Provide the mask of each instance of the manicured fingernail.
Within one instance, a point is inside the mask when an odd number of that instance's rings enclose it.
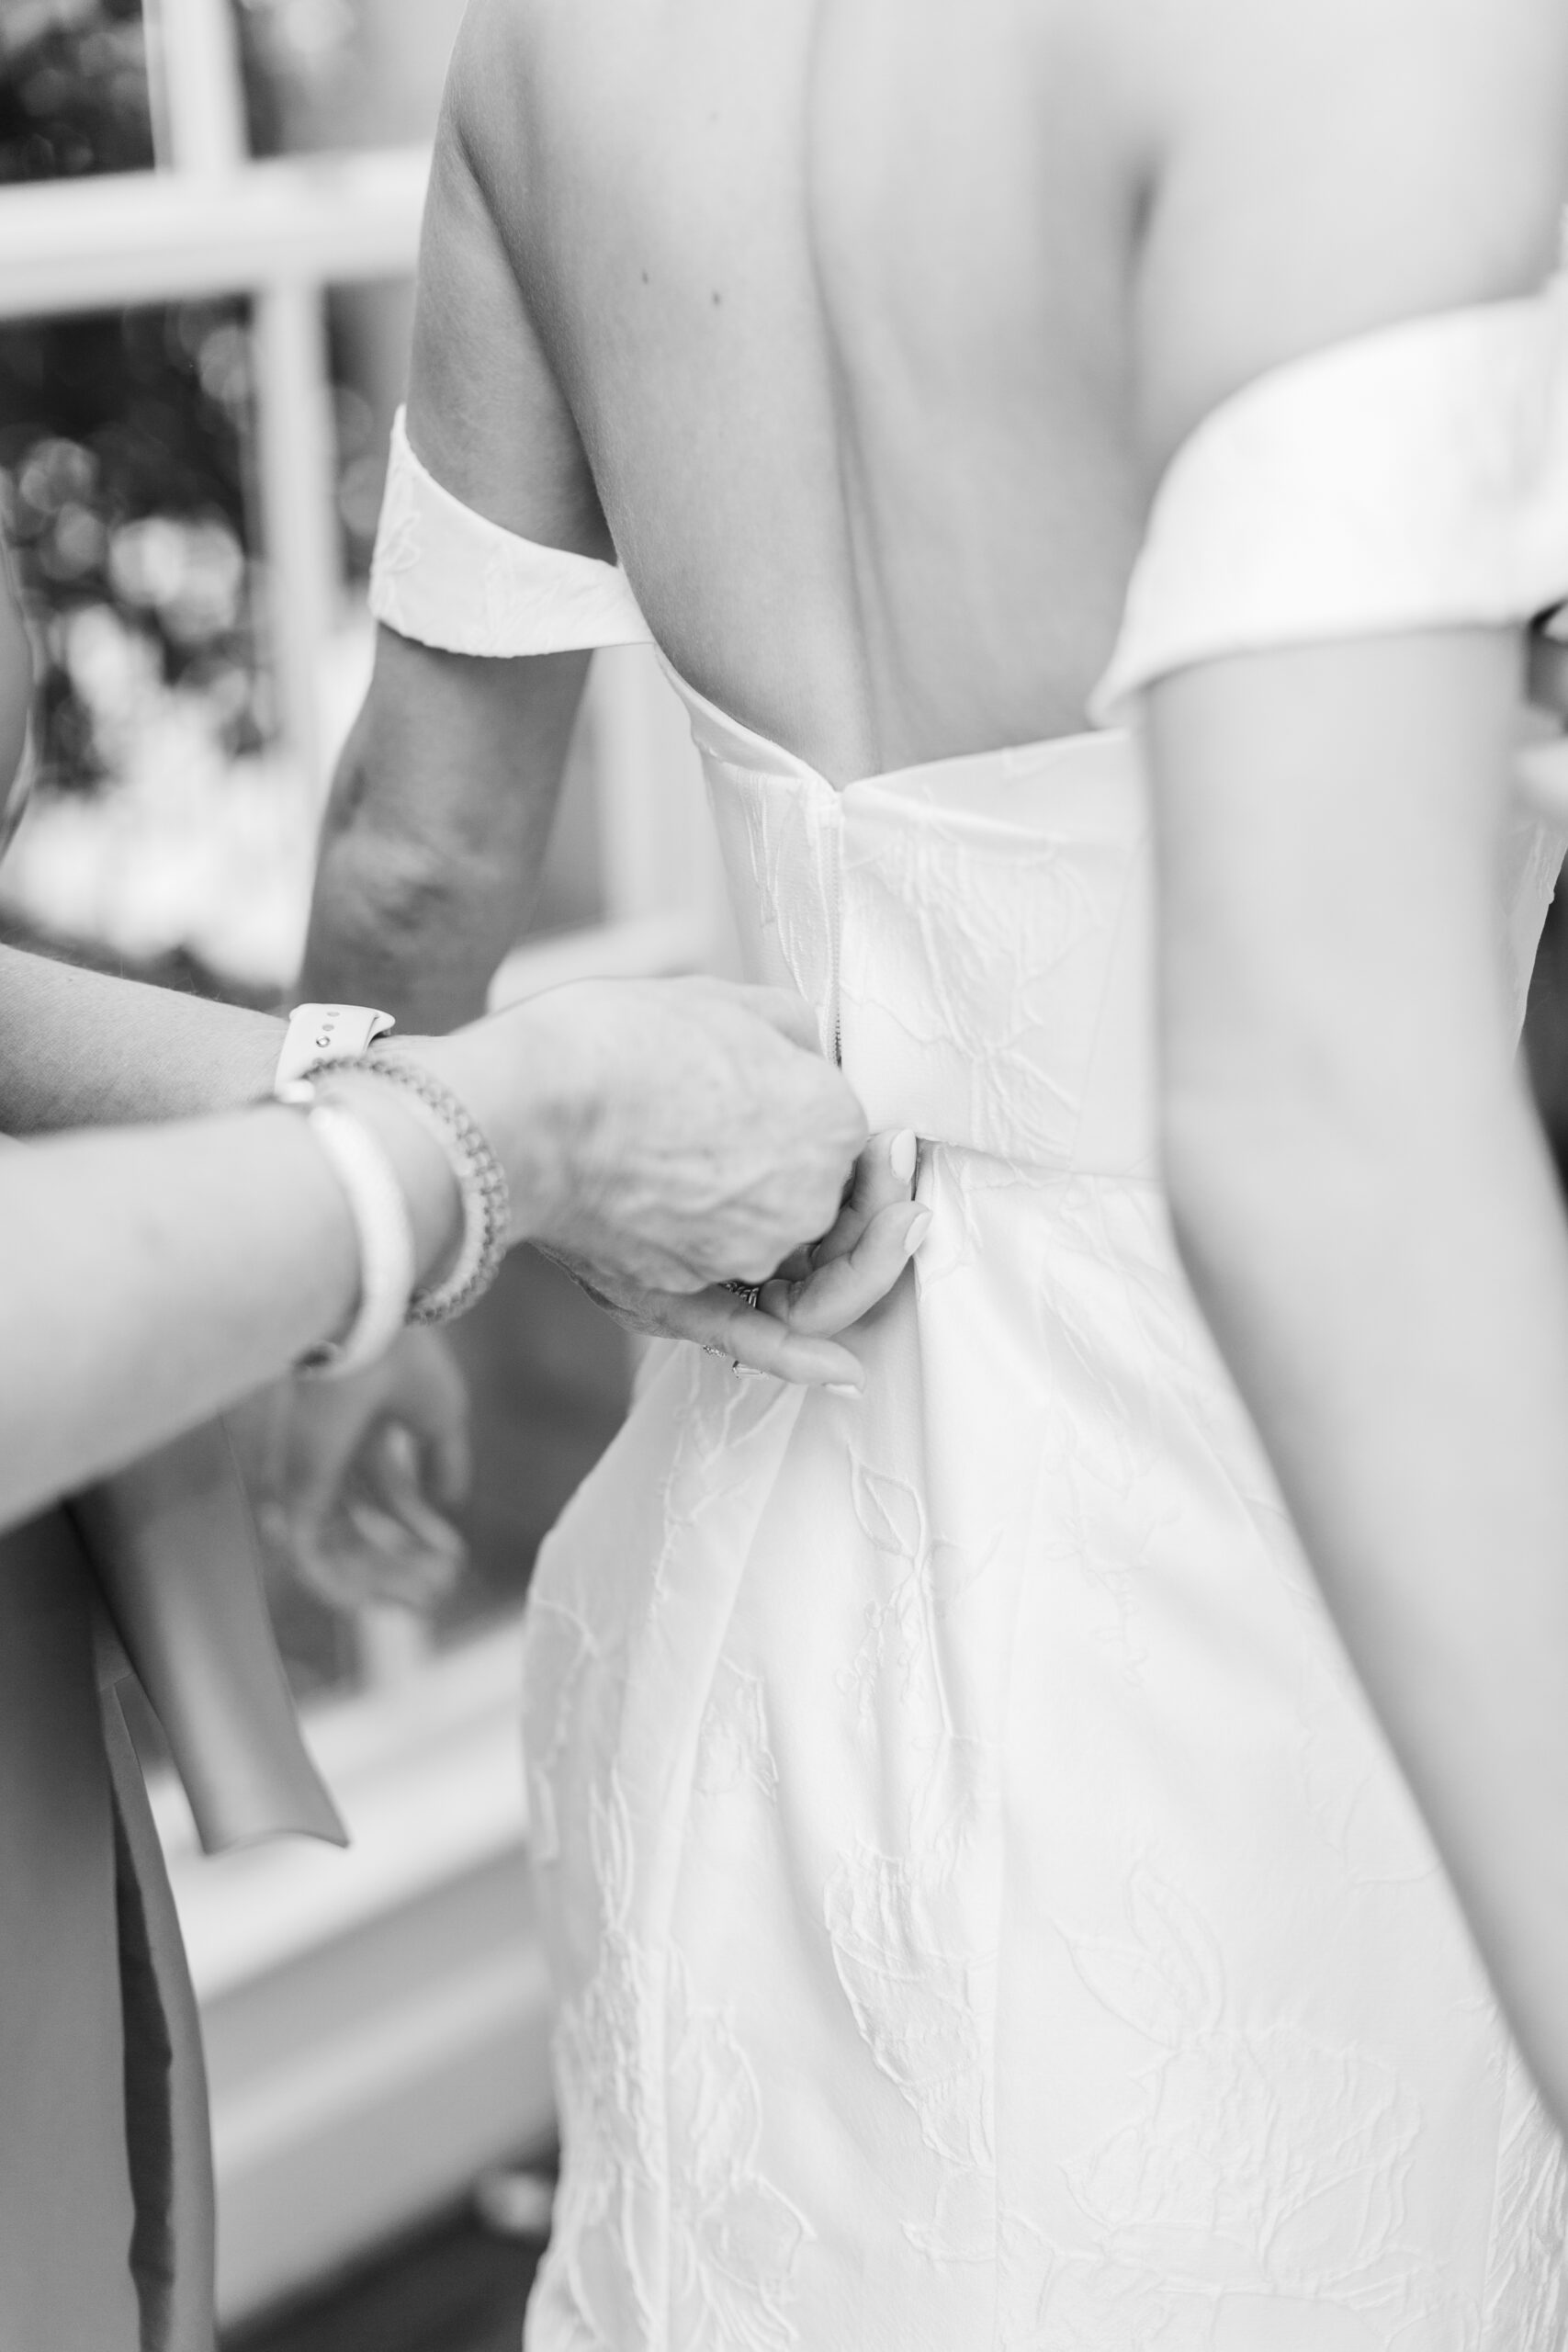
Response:
[[[927,1237],[933,1220],[930,1210],[921,1210],[912,1221],[907,1234],[904,1247],[907,1256],[912,1256],[919,1248]]]
[[[860,1385],[852,1383],[825,1383],[825,1393],[838,1396],[859,1397],[863,1392]]]
[[[908,1182],[915,1173],[918,1153],[917,1138],[913,1131],[904,1130],[895,1134],[889,1148],[889,1163],[892,1174],[900,1181]]]

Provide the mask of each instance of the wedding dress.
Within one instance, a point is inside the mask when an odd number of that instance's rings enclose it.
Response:
[[[1541,2352],[1568,2344],[1568,2166],[1510,2042],[1427,1833],[1331,1628],[1253,1430],[1182,1280],[1161,1200],[1154,1139],[1150,820],[1136,721],[1138,687],[1166,668],[1247,647],[1531,615],[1568,595],[1568,335],[1559,291],[1359,338],[1266,376],[1212,414],[1176,459],[1159,493],[1092,733],[868,776],[841,790],[685,686],[751,971],[803,992],[876,1127],[913,1127],[933,1227],[917,1261],[854,1337],[867,1382],[857,1398],[746,1379],[692,1347],[661,1348],[626,1426],[542,1551],[527,1610],[525,1707],[533,1858],[557,1987],[563,2179],[525,2342],[548,2352]],[[647,634],[615,570],[516,540],[457,504],[421,467],[400,431],[374,583],[377,611],[410,637],[500,654]],[[1564,838],[1518,802],[1498,884],[1500,930],[1519,1010]]]

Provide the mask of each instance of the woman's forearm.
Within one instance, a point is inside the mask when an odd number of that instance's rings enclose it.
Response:
[[[307,1350],[348,1326],[360,1281],[358,1236],[344,1193],[308,1122],[296,1112],[270,1105],[229,1116],[54,1137],[0,1149],[0,1527],[119,1466],[281,1374]],[[443,1152],[380,1080],[339,1081],[388,1158],[409,1209],[420,1279],[451,1249],[458,1213],[455,1186]]]
[[[117,1467],[273,1378],[314,1343],[347,1323],[355,1302],[357,1261],[354,1224],[341,1190],[303,1118],[280,1109],[152,1128],[63,1137],[0,1151],[0,1301],[4,1302],[4,1358],[0,1364],[0,1524],[12,1524],[36,1508]]]
[[[1258,1102],[1174,1138],[1169,1176],[1183,1250],[1209,1318],[1269,1450],[1330,1610],[1432,1828],[1527,2054],[1560,2120],[1568,2115],[1568,1239],[1529,1106],[1501,1071],[1471,1084],[1434,1056],[1421,1087],[1390,1087],[1376,1109]]]
[[[59,1128],[193,1116],[241,1106],[266,1095],[279,1048],[283,1024],[266,1015],[95,972],[33,954],[0,946],[0,1135],[25,1136]]]

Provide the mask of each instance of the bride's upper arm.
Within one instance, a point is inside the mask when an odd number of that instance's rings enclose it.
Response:
[[[1162,866],[1162,1007],[1167,1134],[1255,1122],[1265,1102],[1308,1103],[1341,1120],[1358,1089],[1390,1109],[1403,1086],[1429,1087],[1434,1059],[1479,1070],[1510,1047],[1496,954],[1494,881],[1518,690],[1518,642],[1507,628],[1432,627],[1413,612],[1411,629],[1206,659],[1152,684],[1145,701]],[[1151,487],[1198,424],[1238,390],[1294,358],[1399,322],[1529,292],[1551,268],[1568,166],[1568,11],[1551,0],[1207,0],[1182,14],[1183,53],[1157,62],[1165,116],[1136,271],[1137,399]],[[1288,571],[1289,546],[1269,552]]]
[[[525,538],[612,560],[614,552],[582,445],[530,306],[525,266],[529,163],[525,90],[529,9],[518,0],[476,0],[468,11],[454,55],[438,126],[418,266],[408,410],[410,442],[431,472],[464,503]]]
[[[1303,1134],[1322,1123],[1371,1147],[1387,1121],[1404,1125],[1438,1081],[1490,1080],[1513,1052],[1512,1011],[1495,903],[1519,682],[1517,642],[1503,629],[1450,628],[1275,649],[1197,663],[1156,683],[1145,711],[1156,799],[1160,889],[1162,1087],[1167,1148],[1249,1138],[1280,1116]]]

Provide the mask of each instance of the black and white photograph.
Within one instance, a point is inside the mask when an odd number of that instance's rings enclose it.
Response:
[[[1568,7],[1535,0],[0,0],[0,2352],[1568,2352]]]

